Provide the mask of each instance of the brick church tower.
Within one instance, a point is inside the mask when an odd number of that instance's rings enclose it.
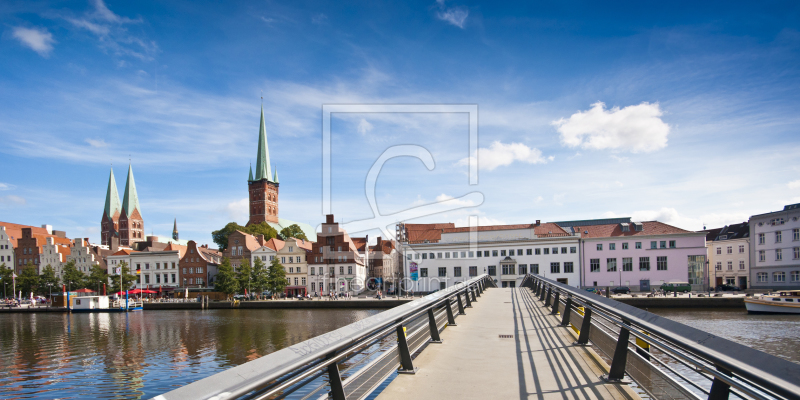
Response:
[[[101,245],[111,246],[111,237],[118,237],[118,225],[121,209],[120,200],[112,167],[110,174],[103,215],[101,219]]]
[[[277,167],[273,176],[270,163],[264,117],[262,105],[261,114],[255,178],[251,167],[248,181],[249,199],[249,220],[247,225],[256,224],[263,222],[267,222],[278,223],[279,213],[279,188]]]
[[[137,192],[131,166],[129,165],[128,173],[119,220],[119,231],[120,245],[125,246],[131,246],[136,242],[144,241],[144,235],[143,218],[141,215]]]

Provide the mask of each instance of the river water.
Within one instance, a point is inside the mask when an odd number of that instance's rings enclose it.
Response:
[[[131,399],[150,398],[178,387],[338,328],[375,314],[382,310],[207,310],[149,311],[124,314],[64,314],[60,313],[0,314],[0,399],[40,398],[45,399],[124,398]]]

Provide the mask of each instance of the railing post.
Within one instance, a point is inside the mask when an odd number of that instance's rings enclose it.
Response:
[[[729,398],[730,390],[730,385],[719,379],[715,377],[712,383],[711,389],[709,393],[708,400],[726,400]],[[732,374],[730,372],[718,366],[717,365],[716,370],[726,375],[730,376]]]
[[[562,316],[562,320],[560,325],[568,327],[570,324],[571,309],[572,301],[571,296],[568,296],[566,300],[565,306],[565,310]]]
[[[464,290],[464,295],[466,302],[466,308],[472,308],[472,304],[471,304],[469,288],[468,288]]]
[[[451,299],[448,298],[445,302],[446,304],[446,312],[448,321],[448,325],[453,326],[457,326],[456,321],[455,323],[454,315],[452,309]]]
[[[457,302],[459,312],[459,315],[465,315],[464,309],[461,298],[461,293],[457,292],[456,294]]]
[[[430,332],[431,338],[430,343],[442,343],[439,333],[438,327],[436,324],[433,308],[431,307],[428,311],[428,316]]]
[[[549,307],[551,303],[552,290],[552,286],[550,285],[548,285],[546,298],[545,303],[545,307]]]
[[[329,381],[331,392],[332,398],[335,400],[346,400],[346,395],[344,391],[342,382],[340,374],[337,363],[333,363],[327,366],[327,370],[329,377]],[[326,358],[331,358],[335,356],[335,352],[329,354]]]
[[[480,282],[476,285],[475,290],[477,297],[480,297],[481,295],[482,290],[481,289],[481,284]]]
[[[471,297],[472,295],[472,300],[473,302],[477,302],[476,293],[475,295],[475,290],[472,286],[470,289]]]
[[[552,315],[558,314],[559,301],[560,293],[561,292],[557,291],[555,293],[554,301],[551,313]]]
[[[398,324],[396,331],[398,339],[398,351],[400,356],[401,366],[397,372],[403,374],[415,374],[419,369],[414,367],[411,357],[404,328],[402,324]]]
[[[630,333],[628,329],[624,327],[621,327],[617,341],[615,350],[608,375],[604,376],[603,379],[608,382],[612,382],[623,383],[626,366],[628,349],[628,345]],[[631,323],[623,319],[623,324],[628,325]]]
[[[591,327],[591,318],[592,312],[590,308],[586,307],[584,309],[584,314],[582,324],[580,329],[578,341],[572,344],[575,345],[588,346],[589,338]]]
[[[540,294],[540,301],[544,301],[546,296],[547,286],[547,284],[543,283],[542,288],[542,290]]]

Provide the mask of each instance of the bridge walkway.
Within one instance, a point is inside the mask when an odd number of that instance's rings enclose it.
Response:
[[[599,376],[608,372],[608,366],[590,347],[572,346],[577,337],[572,330],[558,326],[560,321],[526,288],[492,288],[485,291],[473,308],[467,309],[466,314],[457,319],[458,326],[446,328],[441,334],[443,344],[430,344],[413,362],[420,370],[414,375],[398,375],[378,396],[378,400],[443,399],[447,398],[470,399],[474,398],[491,399],[605,399],[638,400],[639,396],[626,385],[605,384]]]

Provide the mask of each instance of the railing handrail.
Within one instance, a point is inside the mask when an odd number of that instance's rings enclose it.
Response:
[[[481,280],[489,279],[488,275],[484,274],[467,281],[462,282],[399,306],[390,309],[327,333],[296,344],[238,366],[231,368],[156,397],[154,399],[204,399],[213,397],[226,398],[234,398],[266,387],[269,383],[315,362],[323,364],[325,358],[335,353],[357,345],[375,333],[408,321],[431,308],[436,307],[458,294],[466,288],[477,285]]]
[[[800,399],[800,365],[686,325],[612,299],[592,294],[541,276],[528,274],[531,279],[542,281],[594,308],[620,318],[630,325],[653,334],[691,354],[698,355],[709,362],[730,372],[737,376],[753,382],[760,386],[791,399]],[[644,335],[641,339],[647,341]]]

